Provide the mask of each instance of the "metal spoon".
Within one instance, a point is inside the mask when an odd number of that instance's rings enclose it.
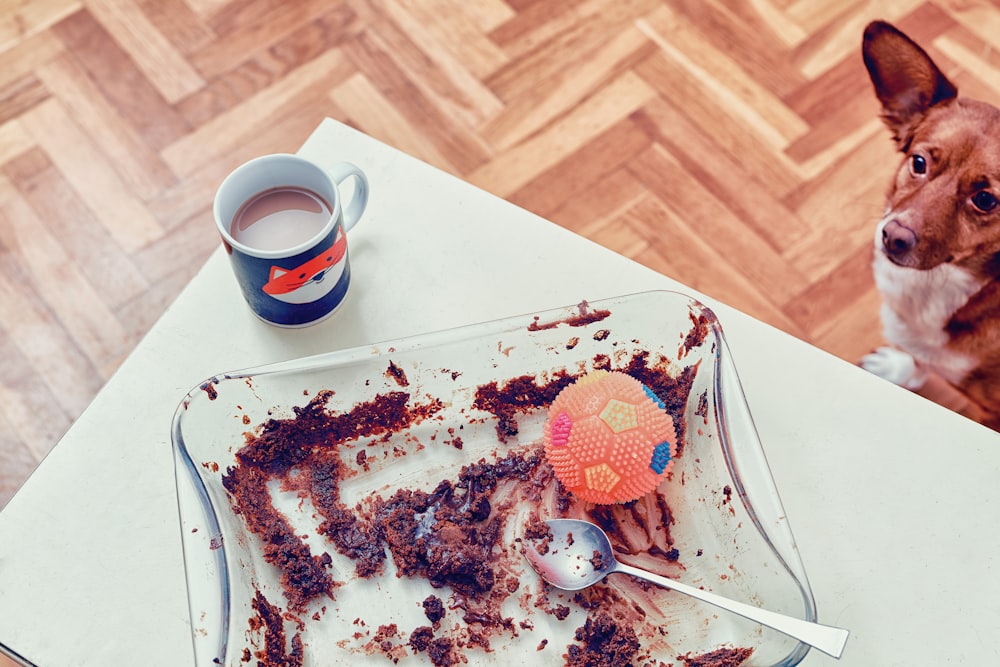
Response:
[[[542,555],[537,549],[539,542],[532,539],[525,539],[525,555],[534,570],[548,583],[558,588],[571,591],[583,589],[602,580],[606,576],[614,572],[629,574],[666,588],[674,590],[735,613],[784,633],[837,658],[841,656],[849,634],[847,630],[802,620],[729,599],[619,562],[615,557],[609,539],[600,527],[590,522],[573,519],[557,519],[545,521],[553,535]]]

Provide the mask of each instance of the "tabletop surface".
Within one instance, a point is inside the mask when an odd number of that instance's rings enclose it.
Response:
[[[299,152],[324,165],[347,159],[365,170],[371,183],[371,200],[362,222],[350,233],[353,286],[344,307],[328,321],[302,330],[281,330],[258,321],[243,303],[223,252],[216,252],[0,515],[0,647],[36,665],[191,664],[193,660],[169,428],[180,398],[203,380],[225,370],[248,367],[608,297],[662,289],[682,291],[711,305],[722,322],[763,447],[812,585],[821,621],[852,630],[841,665],[998,665],[1000,648],[993,638],[1000,623],[997,509],[992,493],[1000,468],[1000,438],[994,433],[618,255],[331,120],[325,120]],[[812,650],[802,665],[834,664],[834,660]]]

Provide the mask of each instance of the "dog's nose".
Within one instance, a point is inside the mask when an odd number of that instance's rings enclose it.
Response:
[[[907,253],[913,249],[918,241],[915,232],[894,219],[887,222],[883,228],[882,233],[882,241],[885,251],[891,256],[899,256]]]

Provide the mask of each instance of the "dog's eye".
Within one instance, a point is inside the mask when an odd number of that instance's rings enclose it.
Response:
[[[927,161],[922,155],[912,155],[910,162],[910,168],[912,173],[916,175],[922,175],[927,173]]]
[[[989,212],[994,210],[1000,202],[993,194],[987,191],[978,191],[972,198],[972,202],[977,209],[982,212]]]

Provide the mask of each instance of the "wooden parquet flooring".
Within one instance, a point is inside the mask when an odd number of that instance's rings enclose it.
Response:
[[[295,150],[325,115],[340,120],[852,362],[880,342],[876,297],[869,271],[871,236],[896,159],[859,56],[862,27],[872,18],[890,19],[925,45],[965,94],[1000,102],[1000,3],[981,0],[867,2],[854,0],[165,0],[3,0],[0,4],[0,507],[48,451],[218,243],[209,213],[214,189],[230,168],[260,153]]]

